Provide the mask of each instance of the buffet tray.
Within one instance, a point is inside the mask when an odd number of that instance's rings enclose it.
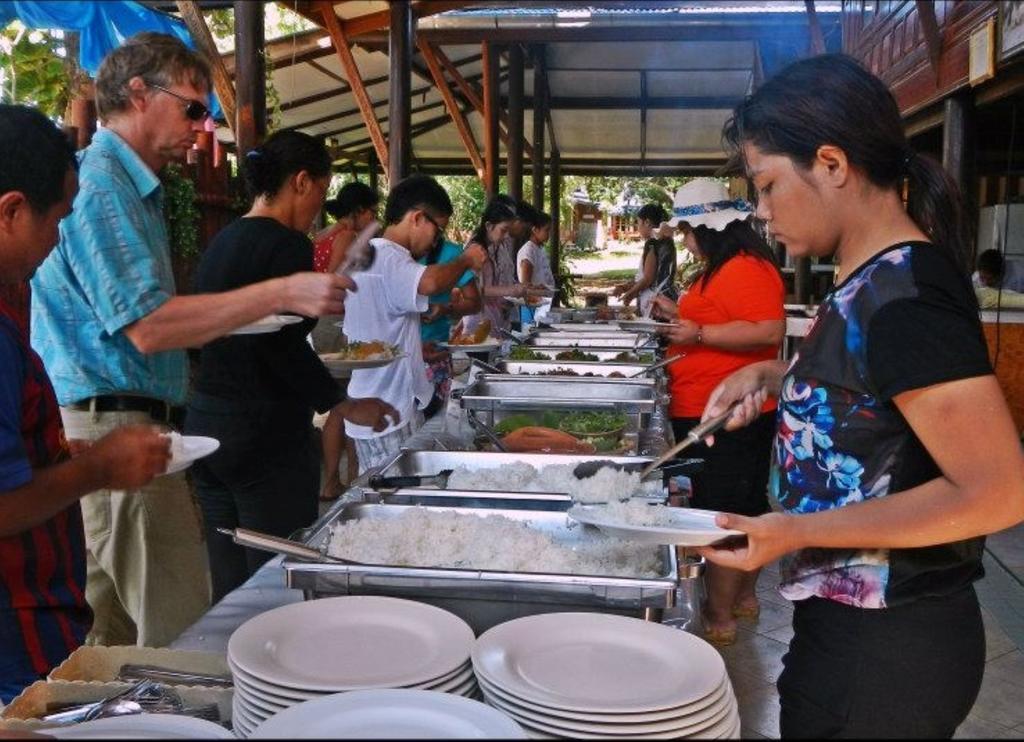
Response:
[[[623,352],[629,352],[634,354],[649,353],[656,355],[656,347],[642,347],[635,350],[631,347],[621,348],[609,348],[605,347],[562,345],[564,346],[537,346],[531,345],[530,349],[536,353],[544,356],[549,360],[554,361],[556,355],[564,351],[577,350],[595,355],[600,363],[622,364],[636,366],[637,361],[621,361],[615,360],[616,356]],[[561,363],[568,363],[574,361],[557,361]]]
[[[526,340],[525,344],[531,347],[586,347],[583,349],[598,348],[612,348],[622,350],[631,350],[636,347],[656,347],[657,343],[656,337],[646,334],[609,331],[605,333],[585,333],[559,332],[541,333]]]
[[[680,576],[674,548],[657,547],[663,561],[658,577],[645,578],[575,575],[340,563],[310,563],[286,557],[283,563],[288,587],[303,590],[306,599],[340,595],[382,595],[417,600],[446,609],[466,620],[477,634],[507,620],[540,613],[572,611],[594,611],[641,617],[674,605]],[[354,503],[338,503],[306,533],[305,544],[315,548],[325,547],[332,524],[354,520],[397,517],[414,504],[447,512],[469,513],[482,516],[499,514],[551,534],[560,542],[573,545],[596,537],[592,530],[578,527],[561,511],[493,507],[486,501],[462,501],[453,497],[446,505],[435,505],[427,498],[420,502],[409,505]],[[698,576],[703,565],[697,559],[684,570],[689,578]]]
[[[354,487],[364,491],[373,492],[367,483],[372,473],[385,477],[408,476],[431,476],[445,470],[452,470],[461,467],[473,472],[495,468],[514,463],[527,463],[538,469],[551,465],[564,464],[575,465],[598,460],[619,463],[646,463],[653,461],[654,457],[620,456],[596,454],[512,453],[473,451],[403,450],[396,454],[377,471],[367,472],[354,483]],[[490,491],[471,491],[465,495],[494,499],[511,496],[515,499],[529,501],[539,498],[546,501],[549,495],[567,503],[571,501],[565,493],[513,493]],[[412,490],[398,490],[402,492],[415,491],[434,494],[454,491],[423,487]],[[546,509],[539,501],[531,506],[537,509]],[[661,500],[668,498],[666,489]]]
[[[608,378],[611,373],[618,373],[627,378],[613,377],[620,381],[647,379],[658,373],[657,369],[648,376],[629,379],[631,375],[642,372],[647,366],[642,364],[595,362],[557,361],[547,360],[543,361],[517,360],[503,359],[494,364],[498,369],[507,374],[520,376],[539,375],[549,371],[564,369],[576,372],[580,376],[567,378],[594,378],[584,376],[584,374],[591,373],[598,377]]]

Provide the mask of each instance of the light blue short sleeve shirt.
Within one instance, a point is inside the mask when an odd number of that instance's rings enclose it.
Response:
[[[60,223],[60,243],[32,277],[32,345],[42,357],[61,406],[103,394],[137,394],[179,404],[184,402],[187,390],[187,361],[183,350],[143,354],[139,352],[124,333],[124,328],[157,309],[176,293],[163,210],[160,179],[118,135],[104,128],[94,135],[92,144],[79,154],[79,192],[73,204],[73,212]]]

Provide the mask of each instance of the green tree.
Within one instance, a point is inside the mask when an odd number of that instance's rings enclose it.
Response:
[[[67,59],[64,35],[61,31],[29,30],[15,20],[0,32],[0,58],[5,59],[0,68],[0,100],[12,103],[21,103],[35,106],[48,116],[55,118],[63,116],[70,96],[72,78]]]

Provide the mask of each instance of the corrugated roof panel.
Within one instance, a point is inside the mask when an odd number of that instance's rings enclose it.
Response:
[[[581,70],[567,71],[553,70],[548,73],[549,86],[553,97],[591,97],[596,96],[619,97],[640,97],[640,76],[639,72],[591,71]]]
[[[691,110],[652,110],[647,112],[647,155],[652,158],[677,157],[724,156],[721,144],[721,130],[726,120],[732,114],[730,110]]]
[[[680,96],[731,96],[742,97],[748,90],[752,73],[747,69],[736,71],[651,71],[647,73],[647,92],[649,96],[659,97]]]
[[[647,42],[588,42],[554,43],[547,45],[547,69],[603,69],[614,70],[647,69],[696,69],[750,67],[753,61],[753,43],[744,41],[736,42],[701,41],[697,42],[651,41]]]

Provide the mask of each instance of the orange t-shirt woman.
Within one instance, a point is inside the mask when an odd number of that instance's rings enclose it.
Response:
[[[708,179],[694,179],[677,191],[671,224],[684,226],[686,248],[705,263],[704,272],[676,304],[664,297],[656,298],[659,314],[675,321],[664,333],[669,341],[668,354],[681,357],[668,366],[671,398],[670,412],[677,441],[698,424],[712,391],[725,378],[743,366],[776,358],[785,332],[784,287],[769,247],[749,224],[750,208],[745,202],[730,199],[723,183]],[[767,492],[771,445],[775,427],[774,401],[769,401],[756,423],[740,430],[716,433],[714,446],[691,446],[686,455],[705,458],[704,470],[691,478],[693,488],[691,502],[694,507],[756,516],[769,511]],[[759,606],[755,591],[757,574],[707,565],[707,599],[704,609],[705,638],[716,644],[731,644],[736,639],[736,617],[757,617]]]

